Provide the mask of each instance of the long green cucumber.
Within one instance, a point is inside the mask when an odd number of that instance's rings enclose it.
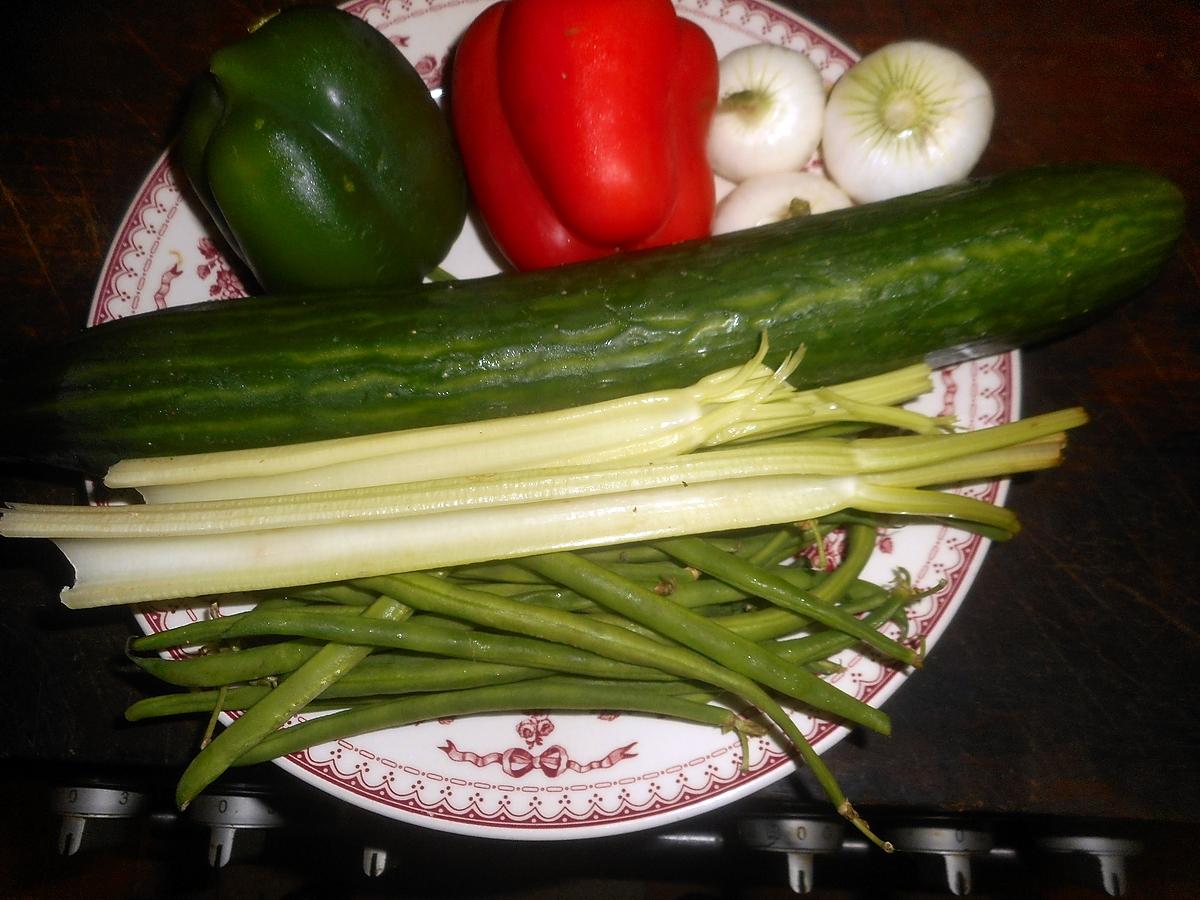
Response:
[[[796,383],[833,383],[926,359],[937,365],[1041,340],[1075,328],[1152,281],[1182,230],[1183,204],[1179,191],[1162,177],[1136,168],[1107,165],[1032,169],[706,240],[555,269],[373,293],[262,297],[207,303],[131,317],[95,328],[9,371],[0,454],[97,471],[120,458],[269,445],[558,408],[633,392],[680,385],[752,357],[764,330],[777,352],[807,348]]]

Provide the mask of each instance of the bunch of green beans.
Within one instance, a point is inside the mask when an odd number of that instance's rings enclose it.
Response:
[[[834,526],[829,523],[562,553],[434,572],[408,573],[308,588],[261,599],[246,612],[214,617],[130,641],[129,657],[143,672],[185,691],[147,697],[126,710],[128,720],[240,710],[242,714],[200,750],[179,781],[176,800],[183,807],[230,767],[263,761],[336,739],[428,719],[475,713],[532,709],[605,710],[654,714],[718,727],[738,735],[746,762],[746,736],[773,730],[812,771],[837,809],[877,844],[887,847],[859,816],[776,697],[827,720],[890,732],[888,716],[837,689],[817,674],[836,667],[829,657],[854,646],[903,666],[920,665],[920,652],[879,630],[920,595],[902,578],[890,590],[860,580],[877,531],[869,520],[846,523],[847,551],[838,569],[822,573],[804,565],[780,566]],[[297,712],[338,710],[283,728]],[[150,654],[198,646],[203,651],[172,659]]]

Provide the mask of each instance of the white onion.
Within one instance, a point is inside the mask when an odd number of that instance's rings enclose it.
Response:
[[[831,177],[857,202],[871,202],[947,184],[963,179],[977,163],[990,136],[994,113],[992,91],[983,76],[957,52],[924,41],[905,41],[887,45],[856,64],[836,83],[827,103],[822,149],[825,166]]]
[[[800,169],[812,158],[820,142],[826,96],[824,84],[816,66],[801,52],[773,44],[756,44],[737,49],[723,57],[719,65],[719,105],[709,132],[707,147],[710,165],[717,175],[736,183],[758,174]]]
[[[812,172],[782,172],[754,176],[744,181],[721,200],[716,209],[713,226],[713,234],[720,234],[777,222],[797,214],[794,203],[799,200],[804,214],[818,214],[851,206],[852,201],[844,191],[827,178]]]

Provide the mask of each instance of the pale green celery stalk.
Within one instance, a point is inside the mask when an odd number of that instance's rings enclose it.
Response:
[[[870,473],[869,478],[872,484],[883,487],[916,487],[945,486],[989,479],[1001,468],[1009,474],[1049,469],[1061,464],[1066,438],[1061,432],[1011,447],[985,451],[940,462],[887,471]]]
[[[502,507],[514,509],[554,501],[627,494],[652,488],[698,486],[747,477],[803,475],[811,466],[802,447],[775,445],[769,448],[729,448],[657,463],[610,469],[548,469],[514,474],[314,494],[189,503],[100,507],[53,505],[16,505],[0,519],[0,534],[12,537],[88,538],[145,538],[247,533],[276,529],[394,520],[476,509]]]
[[[794,442],[798,452],[804,452],[807,462],[806,474],[871,474],[896,471],[910,472],[912,477],[903,477],[900,483],[914,486],[941,483],[926,477],[926,467],[942,466],[951,460],[977,457],[982,461],[963,470],[984,469],[984,475],[966,475],[949,481],[989,476],[987,472],[994,472],[995,460],[981,455],[991,451],[1009,452],[1010,448],[1045,440],[1062,446],[1062,432],[1087,424],[1087,413],[1079,408],[1069,408],[974,431],[947,433],[932,433],[874,438],[810,438]],[[765,451],[781,441],[746,446],[751,452],[756,445]]]
[[[958,432],[948,436],[936,435],[918,435],[871,439],[865,438],[853,441],[859,471],[870,472],[905,470],[920,471],[919,467],[938,465],[953,459],[965,459],[975,455],[1045,440],[1062,445],[1062,433],[1087,423],[1088,417],[1084,409],[1072,407],[974,431]],[[914,483],[925,485],[941,482],[922,480]]]
[[[55,541],[76,570],[75,584],[61,593],[64,604],[73,608],[130,603],[344,580],[634,541],[724,531],[807,520],[851,508],[866,508],[874,512],[979,518],[1007,531],[1015,531],[1015,521],[1007,511],[967,497],[874,484],[859,477],[754,476],[536,503],[467,509],[394,519],[358,521],[240,533],[176,537],[65,539]],[[1004,453],[994,453],[996,468],[988,477],[1013,473]],[[945,479],[940,467],[930,466],[926,474],[937,484]]]
[[[48,533],[76,569],[75,585],[63,591],[64,604],[77,607],[130,603],[322,583],[636,541],[805,521],[848,509],[963,519],[1010,532],[1016,528],[1011,515],[969,498],[916,490],[922,484],[946,484],[970,472],[983,479],[1050,464],[1058,449],[1045,431],[1082,423],[1082,412],[1068,412],[963,435],[927,435],[907,439],[917,448],[904,462],[923,461],[918,475],[823,476],[770,474],[780,459],[773,444],[702,452],[686,459],[591,474],[581,471],[532,473],[535,480],[465,504],[458,493],[424,497],[424,511],[411,515],[412,493],[382,519],[377,506],[355,512],[352,505],[339,502],[306,519],[269,516],[242,522],[253,530],[191,535],[148,531],[146,536],[65,537],[62,533]],[[0,534],[13,535],[25,510],[11,510],[0,517]],[[104,514],[119,522],[142,513],[135,507],[113,507]],[[1032,441],[1041,451],[1003,452],[1002,447],[1021,440]],[[974,468],[967,467],[961,454],[962,447],[979,451]],[[101,516],[99,512],[76,507],[80,521]],[[288,498],[274,498],[266,505],[288,508]],[[204,506],[202,518],[220,519]],[[231,516],[246,518],[245,508]]]
[[[623,464],[677,456],[703,446],[800,431],[848,419],[898,423],[919,432],[940,426],[941,421],[891,407],[925,393],[931,386],[929,368],[918,364],[893,373],[839,385],[832,394],[820,390],[797,392],[784,381],[800,360],[793,355],[775,373],[760,364],[761,354],[742,367],[717,372],[687,389],[650,393],[556,412],[266,449],[123,461],[111,468],[105,481],[112,487],[136,487],[149,504],[300,493],[538,468],[544,466]]]
[[[798,434],[835,424],[894,424],[896,420],[895,406],[912,400],[928,392],[932,387],[930,368],[923,364],[916,364],[889,373],[842,384],[832,389],[815,389],[777,396],[739,421],[714,434],[706,446],[761,440],[783,434]],[[918,433],[927,433],[950,426],[953,419],[946,417],[929,417],[902,409],[903,426]],[[795,408],[803,405],[811,410],[801,422],[798,418]]]
[[[1015,535],[1020,527],[1016,515],[1006,508],[975,499],[941,491],[890,487],[864,483],[860,487],[853,504],[855,508],[863,511],[893,515],[954,520],[984,525],[997,531],[997,537]]]
[[[766,349],[765,340],[758,355],[745,365],[712,374],[688,388],[640,394],[559,411],[272,448],[117,462],[104,479],[110,487],[136,487],[148,503],[299,493],[516,470],[610,458],[616,459],[683,454],[704,443],[712,432],[738,421],[776,393],[793,393],[785,378],[796,366],[791,356],[777,372],[760,364]]]
[[[741,529],[818,517],[853,505],[857,479],[774,476],[739,478],[545,502],[450,511],[403,518],[338,523],[238,533],[191,536],[56,540],[60,549],[75,568],[75,585],[62,592],[63,602],[72,609],[291,586],[427,569],[675,535]]]
[[[889,426],[922,434],[933,434],[944,430],[945,420],[931,417],[893,405],[870,404],[858,402],[832,389],[822,389],[817,391],[817,396],[843,411],[842,419]]]
[[[611,469],[565,468],[314,494],[191,503],[102,507],[16,504],[0,518],[0,534],[15,537],[82,538],[152,537],[228,533],[406,517],[478,507],[517,505],[682,484],[693,485],[746,476],[789,475],[834,476],[872,474],[873,484],[897,487],[914,487],[990,477],[1011,468],[1031,470],[1057,464],[1060,439],[1050,440],[1058,433],[1087,421],[1082,410],[1069,409],[974,432],[844,440],[796,440],[718,449],[657,463]],[[901,474],[885,478],[874,475],[895,470]],[[1021,452],[1010,445],[1029,441]],[[947,468],[957,459],[958,468]]]
[[[850,383],[848,395],[822,389],[799,392],[776,391],[770,394],[761,389],[755,403],[747,406],[719,408],[688,428],[690,438],[688,449],[708,448],[770,436],[798,434],[832,422],[865,421],[891,425],[926,434],[941,430],[947,422],[883,403],[851,399],[857,387]],[[676,454],[679,446],[679,431],[646,442],[641,447],[617,448],[574,459],[577,464],[594,465],[615,461],[651,462]],[[909,378],[920,373],[904,371],[897,376],[897,385],[905,385],[905,390],[889,395],[900,398],[888,403],[911,399],[929,389],[929,369],[918,367],[925,373],[915,394]],[[779,372],[782,378],[795,365],[786,360]]]
[[[989,451],[945,462],[871,475],[868,482],[861,486],[855,508],[862,511],[943,519],[993,530],[988,536],[1001,540],[1014,536],[1021,529],[1016,516],[1006,509],[986,502],[951,493],[917,488],[927,485],[946,486],[982,480],[994,476],[1000,465],[1009,474],[1042,470],[1060,465],[1066,438],[1062,433],[1037,438],[1015,447]]]
[[[913,467],[863,476],[853,508],[866,512],[956,520],[998,530],[997,538],[1015,535],[1019,530],[1019,522],[1011,511],[984,501],[952,493],[921,488],[928,485],[942,486],[981,480],[1005,474],[1043,470],[1059,465],[1066,438],[1062,433],[1037,434],[1033,439],[1013,447],[983,451],[972,455]],[[1087,420],[1079,410],[1067,410],[1040,418],[1049,426],[1075,427]]]

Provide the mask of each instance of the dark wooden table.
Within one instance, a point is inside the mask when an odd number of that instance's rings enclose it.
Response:
[[[1200,7],[1189,0],[988,3],[959,0],[808,0],[802,11],[863,52],[898,38],[921,37],[958,47],[991,78],[998,102],[996,133],[979,169],[995,172],[1048,161],[1117,160],[1142,164],[1175,179],[1191,202],[1187,234],[1163,275],[1151,289],[1084,333],[1024,353],[1024,413],[1082,404],[1095,420],[1074,438],[1066,467],[1016,482],[1009,499],[1026,526],[1018,540],[991,552],[967,602],[922,672],[888,704],[898,729],[893,738],[842,743],[830,756],[847,790],[860,804],[1193,823],[1200,819],[1200,708],[1196,700],[1200,653],[1200,605],[1196,583],[1198,400],[1198,232],[1200,105]],[[95,3],[69,0],[10,10],[0,122],[0,356],[22,352],[81,328],[97,272],[130,196],[172,133],[184,88],[215,48],[234,39],[272,0]],[[87,762],[175,767],[191,752],[192,726],[125,729],[117,719],[139,690],[115,665],[132,625],[123,610],[67,614],[58,608],[47,552],[0,542],[0,758],[12,773],[43,764]],[[77,485],[54,472],[8,466],[0,469],[0,495],[7,499],[70,499]]]

